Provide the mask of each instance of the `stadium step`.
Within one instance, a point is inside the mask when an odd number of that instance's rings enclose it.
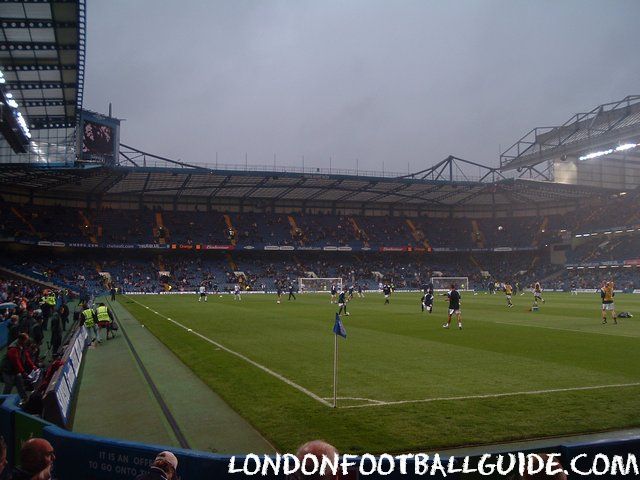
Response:
[[[546,232],[548,226],[549,220],[548,216],[545,216],[542,222],[538,231],[534,236],[532,243],[532,246],[535,247],[539,246],[542,235]]]
[[[96,244],[98,243],[96,236],[93,233],[92,224],[88,218],[81,209],[77,211],[80,217],[82,222],[82,226],[81,230],[84,236],[85,236],[89,239],[91,243]]]
[[[484,235],[480,229],[477,220],[473,219],[475,220],[471,220],[473,234],[472,232],[472,242],[478,246],[480,248],[484,248]]]
[[[294,217],[292,215],[288,215],[287,217],[292,230],[298,229],[299,228]]]
[[[230,240],[233,245],[237,244],[237,240],[235,234],[236,230],[233,225],[231,218],[228,214],[224,214],[223,217],[228,230],[231,232],[234,232],[234,234]]]
[[[234,229],[230,216],[227,214],[225,214],[223,215],[226,226],[230,229]]]
[[[157,261],[157,266],[160,272],[161,271],[166,271],[166,270],[163,258],[161,255],[158,255],[156,259]]]
[[[365,243],[367,243],[366,241],[368,237],[367,236],[365,231],[361,229],[356,220],[352,217],[348,217],[349,221],[352,226],[354,230],[355,237]]]
[[[32,234],[37,234],[37,232],[33,226],[19,211],[16,207],[11,207],[11,211],[21,220],[21,222],[25,224]]]
[[[155,221],[156,227],[154,233],[153,231],[154,237],[158,238],[158,243],[162,245],[166,243],[167,239],[167,230],[164,225],[163,217],[161,212],[157,211],[155,214]],[[162,236],[161,234],[162,231]]]
[[[295,219],[292,215],[287,216],[291,229],[290,231],[292,239],[297,240],[302,240],[304,237],[304,232],[299,227]]]
[[[412,220],[408,219],[405,219],[406,224],[409,226],[410,230],[415,241],[423,245],[426,250],[428,251],[432,250],[429,241],[425,237],[424,232],[416,227]]]
[[[230,267],[233,272],[234,270],[234,272],[238,270],[238,267],[236,263],[229,252],[227,252],[226,251],[225,256]]]
[[[408,219],[405,219],[406,224],[408,225],[411,231],[412,235],[416,241],[420,241],[421,240],[420,235],[412,220]]]

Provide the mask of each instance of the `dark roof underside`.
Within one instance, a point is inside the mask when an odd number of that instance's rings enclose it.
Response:
[[[27,167],[18,165],[0,166],[0,188],[8,193],[31,191],[35,194],[56,197],[100,196],[106,200],[117,200],[166,197],[167,201],[177,200],[202,203],[212,199],[224,199],[241,202],[272,201],[298,203],[302,201],[377,206],[448,208],[466,206],[517,206],[522,207],[545,203],[565,204],[582,198],[609,193],[606,189],[520,179],[510,179],[492,183],[439,181],[329,175],[286,174],[269,172],[245,172],[159,168],[99,167],[84,169]]]
[[[85,23],[84,0],[52,1],[40,1],[4,2],[0,4],[0,64],[6,79],[5,90],[11,92],[31,130],[75,127],[77,113],[81,107],[84,75]]]

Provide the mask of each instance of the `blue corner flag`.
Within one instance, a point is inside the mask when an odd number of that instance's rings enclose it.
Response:
[[[335,323],[333,329],[334,334],[339,335],[345,338],[347,337],[347,333],[337,312],[335,318]]]

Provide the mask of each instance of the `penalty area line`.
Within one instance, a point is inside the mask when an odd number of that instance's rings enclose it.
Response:
[[[231,349],[203,335],[196,331],[189,328],[177,321],[165,316],[132,298],[128,297],[128,299],[152,312],[158,316],[168,321],[197,336],[203,340],[217,347],[222,350],[235,356],[256,367],[290,386],[305,394],[311,398],[328,407],[333,407],[333,405],[324,399],[302,386],[263,365],[260,364],[242,354]]]
[[[579,391],[597,390],[602,389],[635,387],[640,386],[640,381],[635,383],[615,384],[565,388],[527,391],[487,394],[470,395],[466,396],[441,397],[413,400],[387,401],[379,401],[375,403],[359,405],[345,406],[339,407],[344,409],[349,408],[360,408],[417,403],[422,403],[465,400],[478,399],[488,399],[514,396],[535,395]]]

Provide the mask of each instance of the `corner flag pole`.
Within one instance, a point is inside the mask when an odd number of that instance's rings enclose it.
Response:
[[[338,359],[338,336],[342,336],[345,339],[347,335],[338,313],[336,313],[335,317],[335,321],[333,331],[335,339],[334,348],[334,365],[333,388],[333,408],[337,408],[337,381]]]
[[[333,408],[337,408],[337,380],[338,358],[338,335],[334,334],[335,345],[334,350],[334,361],[333,384]]]

